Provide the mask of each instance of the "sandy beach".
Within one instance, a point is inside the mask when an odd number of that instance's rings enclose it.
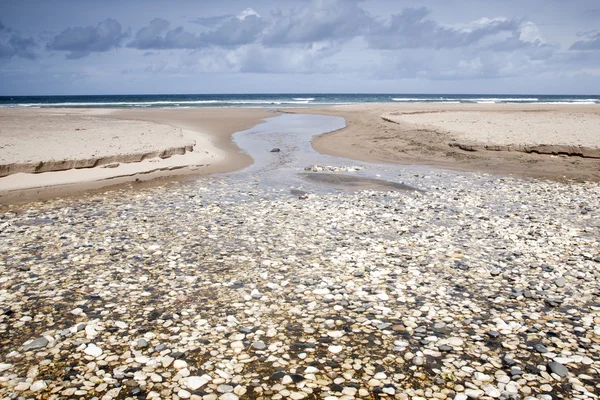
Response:
[[[246,129],[277,113],[266,109],[249,109],[203,108],[138,110],[126,109],[0,109],[0,197],[6,202],[79,191],[130,182],[185,175],[225,172],[240,169],[253,161],[232,143],[231,134]],[[426,165],[459,170],[481,171],[556,179],[600,180],[600,107],[587,105],[391,104],[362,104],[344,106],[285,109],[284,112],[341,116],[346,120],[347,128],[314,139],[313,147],[322,153],[364,161]]]
[[[120,109],[1,109],[0,115],[0,199],[5,202],[18,201],[78,192],[135,181],[143,181],[192,174],[222,173],[239,169],[250,164],[252,160],[231,142],[232,133],[250,128],[274,113],[258,109],[233,110],[229,109],[130,110]]]
[[[440,104],[373,104],[285,110],[294,113],[314,113],[341,116],[347,120],[347,128],[334,133],[323,135],[313,141],[314,148],[322,153],[364,161],[427,165],[459,170],[478,171],[555,179],[600,180],[600,106],[594,105]]]

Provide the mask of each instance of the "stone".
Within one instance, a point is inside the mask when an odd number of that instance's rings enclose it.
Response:
[[[35,392],[43,390],[47,388],[47,385],[45,381],[41,380],[36,380],[38,381],[33,382],[29,389],[30,391]]]
[[[336,354],[340,353],[343,349],[343,347],[338,345],[328,346],[328,351],[334,354]]]
[[[464,345],[464,341],[460,338],[456,337],[451,337],[447,339],[449,345],[453,347],[461,347]]]
[[[485,394],[493,398],[498,398],[501,396],[501,392],[495,386],[491,385],[485,385],[482,389],[484,390]]]
[[[137,347],[140,348],[147,348],[149,344],[148,343],[145,339],[141,338],[142,339],[138,339],[137,343]]]
[[[464,392],[465,394],[468,398],[477,399],[483,395],[484,393],[484,391],[479,389],[466,389]]]
[[[551,362],[548,366],[550,372],[555,374],[562,378],[567,377],[569,373],[568,369],[563,365],[557,362]]]
[[[561,288],[565,286],[566,284],[566,280],[564,279],[566,278],[560,277],[554,280],[554,284],[556,287]]]
[[[91,343],[84,349],[84,353],[93,357],[98,357],[102,355],[103,354],[103,350],[94,344],[92,343]]]
[[[228,393],[233,392],[234,388],[233,386],[223,384],[218,386],[217,387],[217,391],[220,393]]]
[[[121,321],[117,321],[113,324],[120,329],[126,329],[128,326],[125,322]]]
[[[254,348],[256,350],[263,350],[267,347],[265,343],[262,341],[257,341],[252,344],[252,348]]]
[[[39,337],[24,345],[23,348],[24,351],[28,351],[35,350],[46,347],[49,343],[49,341],[44,337]]]
[[[272,152],[280,152],[280,149],[278,148],[273,148],[269,151]]]
[[[184,379],[183,381],[185,386],[192,391],[195,391],[207,384],[211,379],[206,375],[202,375],[204,376],[190,376]]]
[[[6,363],[0,363],[0,373],[8,370],[13,368],[14,366],[12,364]]]
[[[543,354],[548,352],[547,348],[542,344],[538,344],[540,343],[534,345],[534,349],[538,352]]]

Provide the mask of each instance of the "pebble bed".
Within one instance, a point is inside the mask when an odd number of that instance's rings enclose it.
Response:
[[[596,183],[560,183],[476,174],[437,173],[417,174],[407,172],[396,179],[420,191],[319,193],[301,199],[285,191],[270,191],[253,183],[222,176],[134,191],[118,191],[0,208],[0,398],[13,399],[315,399],[594,399],[600,394],[600,186]]]

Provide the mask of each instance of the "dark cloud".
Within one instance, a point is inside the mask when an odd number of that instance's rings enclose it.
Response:
[[[134,39],[126,45],[129,47],[144,50],[153,50],[179,48],[195,48],[197,41],[194,35],[184,32],[182,28],[168,31],[170,25],[169,21],[159,18],[154,18],[149,25],[142,28],[136,33]]]
[[[247,8],[241,16],[223,19],[213,31],[197,34],[187,32],[181,27],[169,30],[170,23],[162,19],[156,18],[147,26],[140,29],[136,34],[134,38],[127,46],[133,48],[145,50],[176,49],[197,49],[210,46],[238,46],[256,42],[264,29],[265,23],[262,18],[251,10]]]
[[[593,32],[588,32],[584,35],[588,38],[581,40],[577,41],[571,45],[570,50],[580,50],[584,51],[595,50],[600,50],[600,32],[595,31]]]
[[[105,52],[121,46],[122,41],[128,36],[128,33],[123,31],[120,22],[110,18],[101,22],[95,27],[75,27],[66,29],[54,37],[52,41],[46,45],[48,50],[64,51],[68,51],[67,58],[73,59],[85,57],[93,52]]]
[[[368,32],[370,26],[373,22],[373,18],[354,0],[314,0],[302,8],[291,11],[285,14],[279,11],[273,13],[273,22],[266,31],[262,40],[263,44],[270,46],[275,46],[291,44],[305,44],[323,41],[340,40],[349,40],[355,37],[360,36]]]
[[[3,59],[17,57],[29,59],[35,59],[36,57],[34,50],[37,45],[34,39],[30,37],[24,37],[6,26],[0,21],[0,59],[5,58]]]
[[[399,14],[393,14],[387,22],[372,27],[371,31],[367,36],[367,40],[371,48],[380,49],[435,48],[454,48],[472,45],[485,38],[507,32],[512,33],[518,31],[520,22],[516,20],[496,19],[483,19],[463,28],[451,28],[442,26],[433,20],[428,18],[431,12],[428,8],[422,7],[420,8],[406,8]]]

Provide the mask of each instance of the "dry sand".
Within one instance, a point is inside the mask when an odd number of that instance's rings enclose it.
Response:
[[[506,104],[500,105],[438,104],[362,104],[308,109],[287,109],[285,112],[326,114],[344,117],[347,123],[347,128],[318,137],[313,142],[314,149],[323,153],[365,161],[428,165],[450,169],[494,172],[561,180],[566,179],[600,181],[600,105],[520,105]]]
[[[145,181],[158,178],[189,174],[203,174],[234,171],[252,163],[251,158],[234,145],[231,139],[233,133],[250,128],[274,113],[261,109],[202,109],[127,110],[123,109],[38,109],[32,110],[6,109],[0,110],[0,202],[26,201],[32,198],[43,198],[134,181]]]

